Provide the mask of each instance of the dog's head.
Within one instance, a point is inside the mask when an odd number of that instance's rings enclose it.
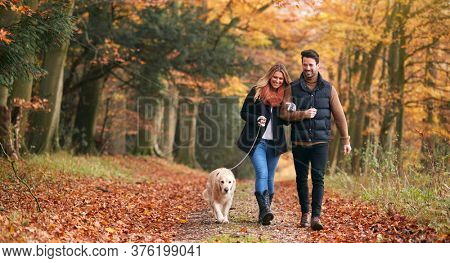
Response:
[[[236,181],[235,178],[233,174],[230,170],[226,169],[222,169],[216,173],[216,183],[217,187],[220,191],[220,193],[224,194],[228,194],[233,193],[235,189],[235,185]]]

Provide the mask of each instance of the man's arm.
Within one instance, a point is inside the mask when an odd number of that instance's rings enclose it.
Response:
[[[332,87],[330,103],[330,108],[334,118],[336,125],[341,137],[340,139],[344,146],[349,145],[350,145],[350,137],[348,133],[348,127],[345,115],[336,90],[334,87]]]

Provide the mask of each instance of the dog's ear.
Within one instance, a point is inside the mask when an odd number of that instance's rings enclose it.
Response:
[[[215,177],[214,184],[214,186],[213,186],[216,192],[217,191],[219,191],[215,189],[220,189],[220,187],[219,176],[220,172],[218,172]]]

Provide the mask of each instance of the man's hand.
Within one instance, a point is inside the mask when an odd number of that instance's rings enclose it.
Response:
[[[262,127],[264,127],[266,124],[266,117],[262,116],[259,116],[257,119],[258,125]]]
[[[352,149],[350,144],[346,144],[348,145],[344,145],[344,155],[346,155],[350,154],[350,153]]]
[[[305,118],[311,119],[314,118],[317,112],[317,109],[313,108],[311,108],[305,111],[304,112],[305,116],[304,114]]]

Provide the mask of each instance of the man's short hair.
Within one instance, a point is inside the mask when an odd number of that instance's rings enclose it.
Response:
[[[309,58],[313,58],[316,62],[317,65],[319,62],[319,55],[315,50],[309,49],[307,50],[305,50],[301,52],[302,61],[303,63],[303,58],[305,57]]]

